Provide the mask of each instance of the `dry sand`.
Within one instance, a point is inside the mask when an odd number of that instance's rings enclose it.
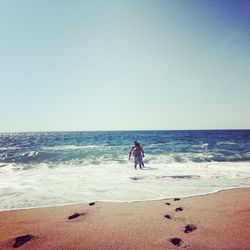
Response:
[[[250,249],[250,189],[235,189],[207,195],[185,198],[178,201],[167,199],[156,201],[121,203],[96,202],[94,205],[84,204],[65,206],[0,212],[0,249],[14,249],[15,237],[29,235],[35,236],[17,249],[134,249],[158,249],[205,249],[233,249]],[[177,237],[182,240],[180,246],[175,246],[169,239]],[[193,224],[197,229],[187,233],[183,232],[188,224]],[[68,217],[76,212],[81,215],[69,221]],[[175,212],[176,208],[182,208],[181,211]],[[164,217],[169,214],[170,219]]]

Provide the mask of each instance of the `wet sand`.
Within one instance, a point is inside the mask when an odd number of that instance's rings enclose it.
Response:
[[[151,249],[198,249],[230,249],[234,250],[241,249],[250,249],[250,188],[229,190],[207,195],[177,199],[166,199],[157,201],[135,202],[128,203],[124,202],[120,203],[98,202],[90,204],[83,204],[75,205],[0,212],[0,249],[98,249]]]

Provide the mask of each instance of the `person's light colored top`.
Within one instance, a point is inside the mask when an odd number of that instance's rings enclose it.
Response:
[[[139,156],[143,156],[144,158],[144,151],[140,144],[139,145],[135,146],[137,145],[133,145],[131,148],[129,155],[129,160],[132,154],[133,154],[134,157]]]

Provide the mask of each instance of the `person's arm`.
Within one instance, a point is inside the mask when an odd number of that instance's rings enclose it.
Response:
[[[131,149],[129,153],[129,161],[133,150],[133,147],[131,147]]]
[[[141,148],[142,155],[144,158],[144,151],[142,147]]]

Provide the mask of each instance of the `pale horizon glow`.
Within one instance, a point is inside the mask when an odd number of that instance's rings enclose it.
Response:
[[[0,87],[1,91],[0,106],[1,115],[0,132],[43,131],[161,130],[230,129],[250,129],[250,2],[246,0],[162,1],[110,1],[35,1],[31,0],[17,1],[2,0],[0,4],[0,69]]]

